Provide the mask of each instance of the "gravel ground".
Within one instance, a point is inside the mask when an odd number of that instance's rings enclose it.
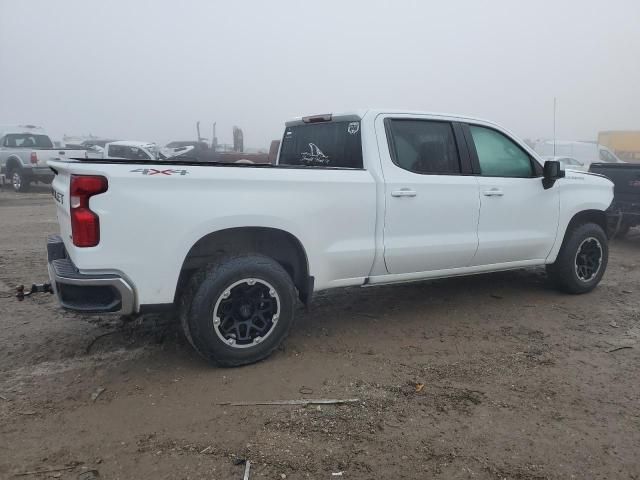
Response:
[[[640,232],[612,242],[609,268],[599,288],[585,296],[566,296],[548,287],[543,270],[527,270],[398,286],[341,290],[316,296],[310,313],[300,310],[294,331],[283,347],[265,362],[235,370],[209,367],[194,353],[168,318],[152,317],[125,323],[109,316],[87,317],[61,311],[52,297],[44,294],[19,303],[11,296],[14,285],[46,280],[45,235],[57,232],[54,207],[46,187],[28,194],[0,193],[0,478],[13,478],[20,473],[49,471],[16,478],[76,478],[93,469],[104,479],[242,479],[244,459],[252,461],[251,478],[296,479],[440,478],[445,479],[640,479],[640,341]],[[360,399],[344,405],[278,406],[232,406],[229,402],[303,399],[308,398]]]

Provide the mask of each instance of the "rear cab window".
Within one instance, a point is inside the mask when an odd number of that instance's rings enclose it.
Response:
[[[363,169],[360,121],[331,121],[324,122],[294,125],[286,127],[282,142],[278,164],[289,166],[324,168]]]
[[[10,148],[36,148],[49,149],[53,148],[53,144],[47,135],[39,134],[32,134],[27,133],[23,134],[7,134],[3,145]]]

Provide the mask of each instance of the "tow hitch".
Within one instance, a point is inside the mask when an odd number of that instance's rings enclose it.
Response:
[[[23,285],[16,287],[16,297],[19,301],[23,301],[25,297],[31,296],[36,293],[48,293],[53,294],[54,292],[51,283],[43,283],[41,284],[32,284],[29,291],[25,292],[25,286]]]

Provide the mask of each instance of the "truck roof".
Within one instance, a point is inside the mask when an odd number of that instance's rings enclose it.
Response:
[[[129,141],[123,140],[125,141],[118,141],[110,142],[109,145],[129,146],[132,147],[147,148],[154,147],[157,145],[156,144],[152,142],[136,141]]]
[[[391,115],[410,115],[435,117],[451,121],[471,122],[497,126],[494,122],[484,119],[465,115],[437,112],[407,110],[399,109],[387,109],[373,108],[371,109],[359,109],[351,111],[313,115],[297,117],[291,120],[286,122],[286,126],[291,126],[309,123],[328,121],[356,121],[361,120],[366,116],[376,116],[380,114]]]
[[[26,125],[0,125],[0,137],[9,134],[21,134],[28,133],[45,135],[46,134],[43,128],[35,125],[28,124]]]

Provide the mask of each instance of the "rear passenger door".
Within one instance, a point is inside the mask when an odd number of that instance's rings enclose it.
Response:
[[[473,266],[525,261],[533,261],[544,262],[555,241],[558,226],[559,210],[558,188],[544,189],[542,183],[542,167],[514,140],[496,129],[480,125],[469,125],[464,127],[474,168],[478,175],[481,207],[478,228],[479,247],[473,262]]]
[[[385,130],[388,148],[380,147],[383,173],[385,182],[384,257],[388,273],[396,274],[433,271],[468,266],[475,254],[478,245],[477,228],[480,205],[477,180],[472,174],[469,156],[462,134],[460,125],[447,121],[426,118],[401,117],[377,119],[376,130]]]

